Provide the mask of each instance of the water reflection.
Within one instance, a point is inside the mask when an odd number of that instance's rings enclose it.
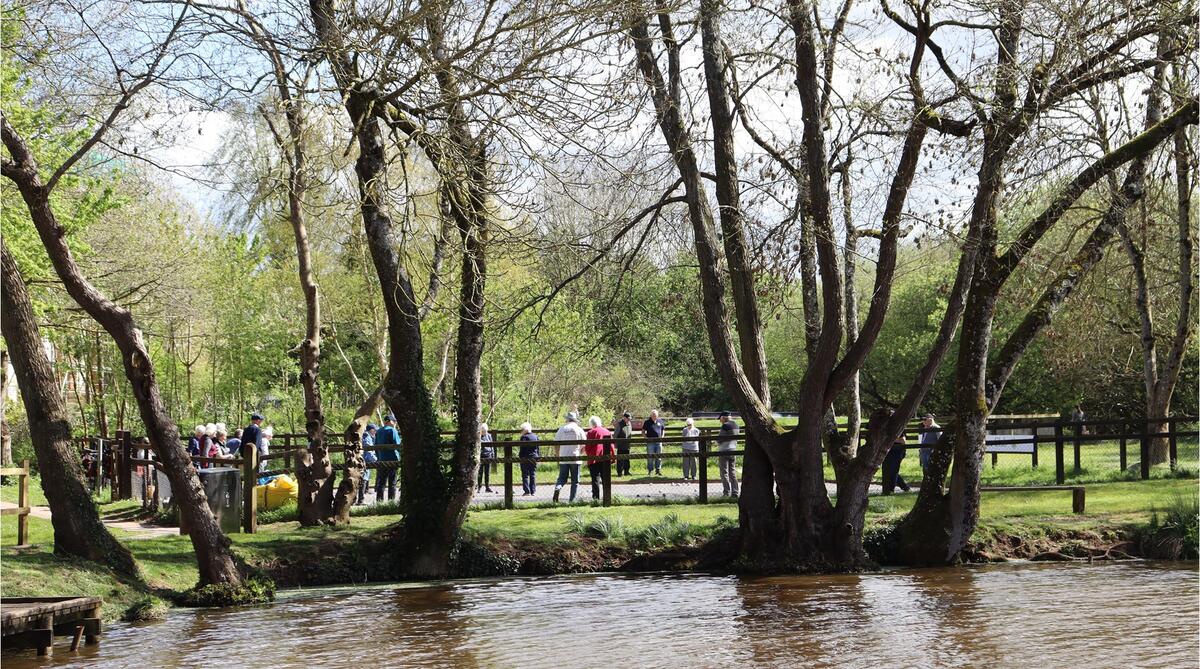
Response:
[[[814,577],[744,578],[697,575],[609,575],[480,581],[322,592],[289,597],[272,606],[226,611],[177,612],[157,624],[113,626],[100,647],[75,656],[61,648],[52,660],[36,660],[31,653],[4,653],[3,666],[206,667],[215,666],[314,667],[343,666],[501,667],[707,667],[1026,666],[1196,667],[1196,643],[1200,630],[1196,565],[1138,565],[1022,565]]]

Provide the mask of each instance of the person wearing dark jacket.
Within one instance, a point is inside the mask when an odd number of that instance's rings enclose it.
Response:
[[[249,425],[242,429],[241,450],[245,451],[247,446],[252,446],[251,452],[256,454],[260,451],[262,444],[262,433],[261,426],[265,418],[256,412],[251,414],[251,421]]]
[[[530,423],[526,422],[520,425],[521,433],[519,439],[522,443],[519,449],[519,453],[523,492],[523,496],[533,496],[536,491],[536,477],[538,462],[540,455],[539,440]]]
[[[618,440],[626,440],[632,438],[632,415],[628,412],[624,412],[621,418],[616,425],[613,437]],[[630,475],[630,460],[618,458],[616,462],[616,476]],[[628,456],[630,452],[630,443],[627,441],[618,441],[616,448],[617,454]]]
[[[901,463],[906,454],[905,439],[904,433],[902,431],[887,453],[881,468],[882,480],[882,495],[892,495],[897,486],[904,492],[910,491],[910,486],[899,473]]]
[[[647,474],[661,475],[662,459],[653,456],[662,453],[662,443],[657,441],[665,435],[665,422],[659,418],[658,410],[653,410],[643,424],[643,436],[647,442],[647,452],[649,456],[647,460]]]
[[[493,438],[486,423],[480,423],[480,441],[481,445],[480,454],[480,462],[477,479],[477,483],[476,492],[485,487],[486,492],[492,492],[490,485],[490,471],[496,457],[496,451],[493,445]]]
[[[380,465],[376,479],[375,489],[376,493],[376,503],[383,501],[385,488],[387,492],[387,501],[395,500],[396,484],[396,466],[391,464],[399,461],[399,450],[380,447],[401,444],[401,439],[396,427],[396,420],[394,415],[389,414],[385,419],[385,425],[377,431],[375,438],[376,456]]]

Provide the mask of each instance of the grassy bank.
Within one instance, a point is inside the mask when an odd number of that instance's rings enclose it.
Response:
[[[737,508],[732,503],[635,505],[611,507],[569,506],[515,510],[478,510],[470,512],[464,532],[470,544],[483,548],[472,560],[503,560],[511,572],[515,561],[536,559],[522,568],[539,573],[617,568],[649,554],[697,547],[718,530],[736,524]],[[983,519],[976,537],[977,553],[987,555],[1015,542],[1030,550],[1052,550],[1065,541],[1116,541],[1150,525],[1157,515],[1159,525],[1169,522],[1166,511],[1181,502],[1196,504],[1196,480],[1167,479],[1163,480],[1088,485],[1086,516],[1070,514],[1070,492],[985,493],[982,501]],[[189,539],[175,536],[146,539],[118,530],[117,534],[139,560],[144,571],[145,582],[122,582],[90,563],[53,556],[50,521],[30,518],[32,547],[15,548],[15,519],[6,515],[0,528],[0,592],[4,597],[43,594],[97,595],[105,598],[105,618],[118,618],[128,606],[148,598],[161,599],[194,585],[197,573]],[[296,522],[279,522],[263,526],[258,534],[231,536],[236,551],[250,563],[266,569],[284,582],[361,582],[380,570],[387,555],[370,551],[371,539],[397,520],[393,514],[355,517],[352,527],[301,529]],[[869,525],[884,526],[903,516],[916,497],[912,494],[870,500]],[[100,505],[105,516],[128,514],[130,502]],[[469,570],[490,568],[472,563]]]

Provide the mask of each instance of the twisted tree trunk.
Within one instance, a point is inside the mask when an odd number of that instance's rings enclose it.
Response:
[[[50,189],[43,185],[35,159],[23,140],[4,117],[0,122],[0,134],[13,160],[3,163],[3,175],[14,182],[20,192],[43,244],[58,276],[73,299],[108,332],[121,352],[126,373],[148,436],[162,462],[162,468],[169,478],[183,520],[188,526],[199,569],[200,584],[236,584],[241,582],[241,575],[230,548],[229,539],[222,533],[209,508],[205,494],[189,456],[180,441],[177,428],[163,403],[146,343],[130,312],[114,303],[96,289],[84,276],[73,258],[65,239],[66,233],[59,223],[50,204]]]
[[[72,555],[110,566],[118,573],[140,579],[140,570],[130,551],[116,540],[101,521],[87,489],[71,439],[71,428],[61,396],[56,385],[52,366],[46,355],[27,291],[14,259],[0,243],[0,274],[2,278],[0,297],[3,307],[3,316],[0,323],[17,378],[28,419],[31,437],[39,465],[41,485],[51,510],[51,519],[54,529],[54,552],[60,555]]]

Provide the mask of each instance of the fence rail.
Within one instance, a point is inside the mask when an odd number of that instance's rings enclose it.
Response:
[[[1112,476],[1104,467],[1116,467],[1118,477],[1152,478],[1151,452],[1155,439],[1167,441],[1166,465],[1173,471],[1178,467],[1180,440],[1188,440],[1188,462],[1194,467],[1198,458],[1196,416],[1177,416],[1161,419],[1123,419],[1074,421],[1043,417],[1007,416],[990,418],[985,453],[990,454],[993,472],[1005,473],[998,466],[1000,455],[1030,457],[1029,473],[1011,479],[985,480],[985,486],[1018,491],[1032,487],[1045,488],[1051,483],[1048,471],[1041,480],[1043,468],[1038,454],[1043,447],[1053,450],[1053,486],[1082,482],[1080,476],[1085,470],[1083,456],[1091,449],[1106,449],[1092,459],[1102,463],[1097,475]],[[607,461],[609,469],[602,479],[602,504],[612,504],[612,462],[655,460],[672,462],[694,457],[698,464],[697,499],[702,503],[709,501],[709,464],[717,456],[743,456],[744,450],[718,451],[712,445],[718,439],[715,428],[700,428],[701,434],[695,437],[680,436],[613,438],[612,443],[622,451],[644,448],[649,444],[672,446],[696,442],[698,451],[621,452],[611,457],[551,454],[531,460],[515,457],[514,448],[533,444],[546,449],[594,444],[594,440],[542,440],[531,442],[507,439],[487,443],[497,451],[497,457],[481,459],[481,466],[503,466],[504,508],[514,508],[514,465],[532,461],[539,464],[582,463],[591,460]],[[158,465],[153,446],[127,432],[118,432],[115,439],[86,437],[75,441],[95,446],[97,471],[106,470],[102,456],[106,448],[112,460],[112,498],[127,499],[139,495],[146,501],[157,493],[152,483]],[[241,469],[243,485],[242,531],[256,532],[257,520],[255,485],[259,477],[294,472],[307,435],[300,434],[276,434],[269,455],[243,448],[240,458],[191,457],[196,466],[227,466]],[[953,430],[952,422],[936,428],[909,427],[905,432],[905,452],[929,447],[915,442],[925,432]],[[336,461],[346,444],[337,439],[326,443],[335,460],[334,470],[345,470],[345,465]],[[398,468],[398,460],[367,463],[367,470]],[[404,445],[381,445],[362,450],[402,450]],[[1130,455],[1137,457],[1136,472],[1130,470]],[[909,464],[909,476],[920,476]],[[513,431],[493,431],[500,436]],[[1011,434],[1016,430],[1028,430],[1020,434]],[[104,479],[98,472],[97,484]],[[669,478],[658,481],[676,482]]]

